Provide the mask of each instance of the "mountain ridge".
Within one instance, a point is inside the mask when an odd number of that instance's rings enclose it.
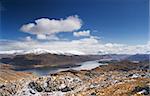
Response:
[[[115,55],[115,54],[110,53],[106,52],[99,52],[91,54],[86,54],[88,53],[77,50],[54,50],[56,49],[52,50],[39,48],[35,48],[37,49],[23,50],[12,50],[4,51],[0,51],[0,55],[1,54],[13,55],[11,54],[16,55],[22,55],[29,54],[33,54],[37,55],[50,53],[51,54],[66,55],[108,55],[112,54],[110,55]],[[123,54],[117,53],[119,54],[116,53],[116,55],[131,55],[142,54],[150,54],[149,51],[148,52],[142,53],[129,54],[129,53]]]
[[[85,53],[80,51],[74,50],[65,51],[57,50],[50,50],[38,48],[37,49],[25,50],[16,50],[4,51],[0,51],[0,54],[14,54],[18,55],[31,54],[38,54],[36,55],[49,53],[53,54],[66,55],[87,55]]]

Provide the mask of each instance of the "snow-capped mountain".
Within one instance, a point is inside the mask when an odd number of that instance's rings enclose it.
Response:
[[[79,51],[73,50],[65,51],[55,50],[51,50],[43,49],[37,48],[39,49],[25,50],[16,50],[4,51],[0,51],[0,54],[14,54],[18,55],[29,54],[37,54],[35,55],[48,53],[52,54],[65,55],[85,55],[85,53]]]
[[[38,54],[51,53],[51,51],[44,49],[31,49],[33,50],[28,50],[23,53],[26,54],[32,54],[30,53],[34,54]]]
[[[7,51],[0,51],[0,54],[22,54],[26,51],[22,50],[11,50]]]
[[[31,53],[36,54],[40,54],[49,53],[53,54],[66,55],[85,55],[85,53],[78,51],[74,50],[66,51],[54,50],[40,49],[32,49],[34,50],[30,50],[23,53],[26,54],[30,54]]]
[[[0,51],[0,54],[3,54],[10,55],[8,54],[12,55],[10,54],[17,55],[32,54],[36,54],[36,55],[40,54],[44,54],[48,53],[52,54],[65,55],[103,55],[110,54],[112,53],[102,51],[96,52],[98,53],[89,54],[76,50],[51,50],[38,48],[37,49],[25,50],[16,50],[4,51]],[[146,51],[145,53],[140,53],[143,54],[150,54],[150,51]],[[135,55],[133,54],[127,54],[130,55]]]

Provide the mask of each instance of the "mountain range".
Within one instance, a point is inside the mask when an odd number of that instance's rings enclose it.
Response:
[[[113,54],[95,55],[88,55],[82,52],[78,51],[58,51],[42,49],[35,49],[33,50],[26,51],[24,50],[20,50],[4,51],[0,51],[0,61],[1,63],[13,65],[13,69],[18,69],[20,70],[34,68],[53,67],[51,68],[60,67],[69,67],[78,66],[77,64],[82,62],[95,60],[106,61],[113,61],[111,60],[120,61],[124,60],[133,61],[149,61],[149,54],[133,54],[135,55],[129,54]]]
[[[4,51],[0,51],[0,54],[14,54],[18,55],[29,54],[38,54],[36,55],[40,54],[43,54],[48,53],[53,54],[66,55],[87,55],[83,52],[82,52],[75,50],[64,51],[58,50],[51,50],[43,49],[37,48],[39,49],[25,50],[16,50]]]

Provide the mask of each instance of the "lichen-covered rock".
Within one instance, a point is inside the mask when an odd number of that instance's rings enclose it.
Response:
[[[87,70],[75,71],[71,70],[57,73],[48,75],[49,76],[43,76],[27,79],[16,80],[15,82],[4,83],[0,83],[0,96],[136,96],[143,95],[147,96],[150,95],[149,90],[150,83],[150,79],[149,70],[143,71],[145,70],[130,70],[126,71],[118,70],[117,69],[118,64],[115,68],[111,68],[110,70],[105,69],[105,66],[103,70],[101,66],[92,70]],[[123,69],[124,67],[119,66],[119,68]],[[112,70],[112,69],[116,69],[117,70]],[[113,67],[112,64],[111,67]],[[110,67],[109,65],[108,68]]]
[[[40,84],[39,84],[36,82],[30,82],[28,86],[32,89],[38,92],[42,92],[43,90],[43,89]]]

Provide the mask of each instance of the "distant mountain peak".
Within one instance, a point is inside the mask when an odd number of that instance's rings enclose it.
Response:
[[[29,50],[24,52],[24,54],[31,54],[29,53],[35,54],[39,54],[50,53],[50,51],[45,49],[43,49],[37,48],[39,49],[35,49]]]
[[[22,54],[20,55],[27,54],[36,54],[36,55],[49,53],[52,54],[65,55],[86,55],[84,54],[86,53],[75,50],[62,51],[60,50],[50,50],[38,48],[37,49],[25,50],[16,50],[4,51],[0,51],[0,54],[14,54],[18,55]]]

